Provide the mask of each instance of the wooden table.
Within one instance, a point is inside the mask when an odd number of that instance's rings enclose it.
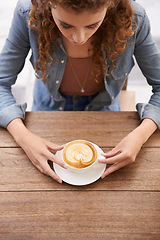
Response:
[[[85,186],[73,186],[66,183],[60,184],[56,182],[49,177],[40,173],[31,163],[22,150],[17,146],[15,142],[5,129],[0,128],[0,240],[38,240],[81,239],[134,240],[160,240],[160,132],[158,129],[143,147],[136,160],[136,162],[121,169],[113,173],[104,179]],[[137,112],[32,112],[26,114],[26,118],[25,123],[30,130],[38,135],[58,144],[62,144],[75,139],[85,139],[93,142],[98,145],[106,152],[112,148],[125,136],[139,124],[140,121]]]

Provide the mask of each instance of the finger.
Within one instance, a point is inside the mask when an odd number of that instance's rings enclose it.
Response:
[[[43,169],[38,165],[36,165],[34,164],[37,169],[42,173],[43,173]]]
[[[35,167],[42,173],[51,177],[55,180],[59,182],[60,183],[62,183],[62,181],[58,176],[57,174],[53,172],[49,166],[50,169],[48,169],[49,171],[46,170],[46,168],[44,169],[40,166],[38,164],[34,164]],[[52,171],[53,173],[50,172]]]
[[[97,160],[98,158],[98,162],[100,160],[105,160],[107,159],[103,156],[102,155],[98,156]]]
[[[62,150],[64,148],[65,144],[61,145],[57,145],[52,143],[52,142],[47,141],[46,145],[47,143],[47,148],[52,150],[57,151]]]
[[[103,173],[101,177],[102,179],[107,176],[111,173],[129,164],[130,163],[129,160],[124,161],[118,162],[110,166],[111,167],[106,168],[105,172]]]
[[[119,162],[125,159],[125,154],[123,153],[118,153],[118,154],[112,157],[111,157],[104,159],[99,160],[100,163],[113,164],[117,162]]]
[[[64,168],[67,169],[67,165],[60,159],[55,155],[51,153],[51,152],[47,150],[45,156],[47,159],[53,162],[54,162]]]
[[[62,183],[62,179],[51,169],[47,162],[48,161],[42,163],[42,165],[43,173],[49,176],[55,180],[60,183]]]
[[[112,150],[106,153],[102,153],[102,156],[107,157],[111,157],[120,153],[120,151],[118,149],[114,148]]]

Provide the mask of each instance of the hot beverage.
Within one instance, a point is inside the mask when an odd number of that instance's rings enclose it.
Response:
[[[92,165],[96,160],[97,158],[97,151],[95,147],[89,142],[84,140],[76,140],[67,144],[64,149],[62,155],[64,162],[71,167],[79,169],[82,169]]]

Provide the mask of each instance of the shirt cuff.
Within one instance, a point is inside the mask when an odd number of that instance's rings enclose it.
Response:
[[[146,118],[152,119],[155,122],[159,129],[160,129],[160,108],[149,103],[145,104],[146,103],[138,103],[136,106],[136,108],[139,114],[141,120],[142,120]]]
[[[23,103],[25,104],[15,104],[7,107],[0,111],[0,126],[6,128],[7,126],[13,119],[18,118],[24,119],[25,115],[25,111],[27,107],[27,103]]]

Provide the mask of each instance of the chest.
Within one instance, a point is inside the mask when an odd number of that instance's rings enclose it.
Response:
[[[66,51],[68,56],[74,58],[86,58],[92,55],[93,53],[91,41],[91,39],[89,39],[86,43],[82,45],[74,44],[70,43],[66,38],[62,38],[63,43],[65,50]]]

